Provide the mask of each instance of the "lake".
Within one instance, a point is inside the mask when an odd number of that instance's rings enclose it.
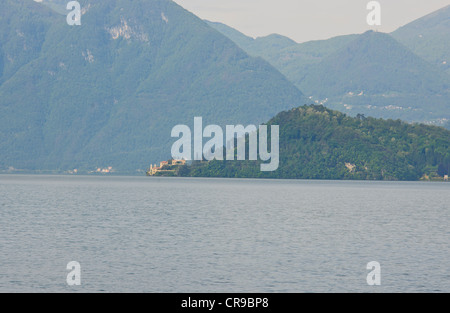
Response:
[[[450,256],[450,183],[282,180],[211,179],[101,176],[0,175],[0,292],[289,292],[450,292],[450,273],[447,268]],[[70,261],[78,261],[81,267],[81,286],[68,286],[66,278],[70,271],[65,268]],[[365,267],[372,261],[380,262],[381,270],[381,286],[369,286],[365,278],[372,271]]]

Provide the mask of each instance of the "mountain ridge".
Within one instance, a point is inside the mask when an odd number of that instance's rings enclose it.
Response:
[[[312,80],[308,86],[298,83],[301,89],[312,91],[319,96],[330,96],[341,95],[347,92],[359,92],[363,91],[372,93],[413,91],[422,94],[426,93],[433,94],[449,90],[449,77],[431,66],[413,53],[405,48],[388,34],[368,31],[351,42],[345,47],[326,57],[306,75],[306,80]],[[342,83],[342,77],[348,78],[348,83],[338,90],[333,90],[332,85],[337,82]],[[339,77],[332,78],[323,73],[328,71],[338,73]],[[310,78],[314,73],[318,76],[315,80]],[[386,77],[394,78],[386,82]]]
[[[423,25],[422,19],[430,20],[429,23],[447,27],[442,36],[433,37],[433,28],[428,32],[435,42],[425,47],[429,50],[419,51],[415,50],[411,43],[400,39],[400,34],[395,32],[390,34],[376,33],[380,34],[367,50],[353,55],[356,60],[366,58],[366,64],[349,62],[352,51],[357,51],[357,43],[367,44],[368,41],[362,41],[370,32],[364,34],[339,36],[324,40],[301,43],[278,49],[260,47],[255,49],[255,40],[241,40],[238,44],[251,55],[261,56],[277,68],[316,104],[323,104],[333,109],[343,111],[354,116],[359,113],[376,117],[399,118],[412,122],[423,122],[438,125],[448,125],[450,118],[449,85],[450,74],[434,60],[435,54],[430,52],[428,59],[425,54],[437,47],[436,51],[444,51],[450,54],[450,24],[445,26],[450,17],[450,5],[399,29],[408,30],[413,25]],[[226,35],[231,33],[230,38],[240,38],[237,30],[230,32],[225,25],[211,24]],[[398,45],[391,40],[395,34]],[[394,50],[398,57],[390,57]],[[405,56],[409,61],[402,60],[401,56]],[[370,57],[379,61],[375,64]],[[347,69],[340,66],[347,63]],[[392,52],[386,46],[393,47]],[[372,81],[372,85],[363,83]],[[372,63],[372,70],[367,69]],[[342,81],[347,82],[347,89]],[[356,81],[362,86],[355,86]],[[368,93],[373,88],[376,92]],[[349,53],[342,53],[347,49]]]

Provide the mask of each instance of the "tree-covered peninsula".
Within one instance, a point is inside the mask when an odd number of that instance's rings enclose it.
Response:
[[[350,117],[342,113],[328,109],[323,106],[305,106],[282,112],[268,122],[267,125],[280,125],[280,164],[278,170],[271,172],[260,172],[260,161],[225,161],[195,162],[180,169],[178,174],[182,176],[203,177],[273,178],[298,179],[322,179],[389,180],[410,181],[421,180],[443,180],[450,170],[450,131],[440,127],[417,124],[411,124],[397,120],[378,119],[364,116]]]

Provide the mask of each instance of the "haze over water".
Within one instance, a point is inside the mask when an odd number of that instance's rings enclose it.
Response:
[[[450,258],[450,183],[374,182],[213,179],[187,179],[173,178],[0,175],[0,292],[308,292],[450,292],[450,275],[446,266]],[[66,266],[71,260],[81,263],[81,286],[69,287],[66,282]],[[374,260],[381,264],[381,286],[368,286],[366,264]]]

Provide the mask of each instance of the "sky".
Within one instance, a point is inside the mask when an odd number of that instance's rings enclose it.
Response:
[[[367,21],[367,15],[371,12],[366,8],[370,0],[173,0],[178,4],[203,19],[223,23],[232,27],[251,37],[258,37],[276,33],[286,36],[298,42],[323,39],[345,34],[362,33],[368,30],[377,30],[383,32],[391,32],[404,25],[414,20],[446,6],[450,4],[450,0],[379,0],[381,7],[381,26],[368,26]]]

